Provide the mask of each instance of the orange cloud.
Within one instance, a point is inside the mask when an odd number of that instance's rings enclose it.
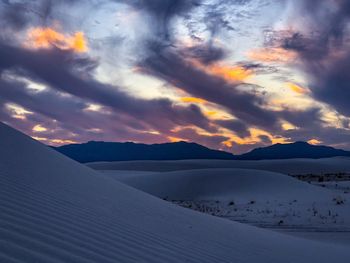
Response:
[[[322,143],[322,142],[316,139],[312,139],[308,140],[308,143],[314,145],[318,145]]]
[[[216,111],[206,111],[204,112],[206,116],[214,116],[218,114],[218,112]]]
[[[72,140],[58,139],[53,139],[49,141],[54,144],[70,144],[77,143],[77,142]]]
[[[194,103],[203,104],[207,103],[207,101],[203,99],[194,97],[184,97],[180,98],[181,101],[187,103]]]
[[[73,35],[66,35],[48,27],[44,28],[40,27],[36,27],[31,29],[28,31],[26,45],[33,48],[46,48],[55,47],[66,50],[72,50],[79,53],[85,52],[88,50],[87,46],[87,42],[83,32],[77,32]]]
[[[294,83],[288,83],[286,84],[288,88],[296,93],[300,94],[304,94],[308,93],[308,89],[300,86]]]
[[[39,124],[37,125],[35,125],[32,129],[32,131],[37,132],[43,132],[47,131],[47,128],[44,127]]]
[[[228,140],[227,141],[223,141],[222,144],[227,147],[230,148],[232,148],[233,144],[232,141]]]
[[[34,113],[32,112],[27,110],[20,106],[16,104],[13,104],[9,103],[5,105],[6,109],[10,112],[12,118],[23,120],[26,120],[27,118],[26,116]]]
[[[44,137],[40,137],[32,136],[32,138],[38,141],[47,141],[48,139]]]
[[[240,82],[245,80],[253,75],[253,72],[250,70],[240,66],[230,66],[219,64],[207,65],[202,63],[197,60],[192,59],[188,61],[194,66],[201,69],[209,74],[217,76],[225,79],[229,81],[231,81]]]
[[[278,63],[286,63],[291,62],[297,58],[297,56],[295,52],[281,48],[262,48],[260,49],[255,49],[247,53],[247,57],[252,60],[263,62]]]
[[[285,121],[286,122],[281,123],[283,124],[281,125],[283,130],[292,130],[296,129],[296,127],[290,123]]]
[[[209,68],[210,73],[220,76],[230,81],[243,81],[247,79],[248,77],[252,76],[252,72],[251,71],[239,66],[235,66],[229,67],[231,66],[214,65]]]
[[[83,32],[76,32],[73,37],[72,40],[71,45],[72,49],[78,52],[86,52],[88,50],[87,47],[86,40]]]
[[[34,139],[40,141],[45,141],[45,142],[50,144],[51,145],[57,145],[70,144],[77,143],[76,141],[63,139],[51,139],[43,137],[31,136]]]
[[[188,141],[188,140],[176,137],[169,136],[167,137],[170,142],[177,142],[184,141]]]

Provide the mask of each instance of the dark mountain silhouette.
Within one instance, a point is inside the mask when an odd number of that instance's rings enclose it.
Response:
[[[276,144],[271,146],[255,149],[247,153],[240,155],[234,155],[230,153],[211,149],[195,143],[181,142],[157,144],[153,144],[149,145],[130,142],[121,143],[115,142],[101,142],[91,141],[91,142],[80,144],[72,144],[53,148],[65,155],[79,162],[116,161],[143,160],[173,160],[196,159],[213,159],[236,160],[252,160],[275,159],[308,158],[316,159],[339,156],[350,156],[350,152],[333,148],[333,147],[312,145],[305,142],[298,142],[286,144]]]
[[[170,160],[193,159],[233,159],[233,154],[221,151],[210,149],[198,144],[194,143],[181,142],[158,144],[153,144],[149,145],[130,142],[121,143],[115,142],[101,142],[91,141],[91,142],[80,144],[72,144],[54,148],[61,153],[79,162],[86,163],[86,162],[109,161],[147,160]]]
[[[350,152],[342,150],[327,146],[312,145],[306,142],[294,142],[296,143],[280,144],[275,144],[267,147],[259,148],[253,150],[249,152],[236,157],[237,159],[244,160],[251,160],[274,159],[280,159],[303,158],[310,158],[315,159],[331,157],[340,156],[350,156]]]

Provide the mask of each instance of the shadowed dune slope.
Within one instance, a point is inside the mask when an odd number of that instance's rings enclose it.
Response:
[[[297,199],[327,201],[332,199],[332,194],[329,190],[312,185],[298,180],[286,175],[273,172],[257,170],[230,168],[219,168],[217,169],[201,169],[148,174],[149,172],[130,174],[133,172],[121,171],[111,171],[105,172],[107,175],[133,187],[161,198],[167,198],[174,200],[243,200],[251,199],[253,197],[257,200],[274,200],[285,201]]]
[[[138,161],[116,162],[99,162],[86,164],[90,167],[97,170],[129,170],[152,171],[157,171],[161,172],[172,171],[197,169],[218,168],[232,168],[255,169],[281,173],[288,174],[328,173],[350,172],[350,157],[332,157],[334,158],[316,159],[297,159],[275,160],[256,160],[252,161],[246,160],[190,160],[168,161]]]

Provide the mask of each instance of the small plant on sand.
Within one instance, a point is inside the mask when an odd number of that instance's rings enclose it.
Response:
[[[341,205],[345,203],[346,200],[341,196],[336,196],[338,197],[333,198],[333,200],[337,205]]]

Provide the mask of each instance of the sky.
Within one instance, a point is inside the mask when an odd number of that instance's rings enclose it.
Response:
[[[0,0],[0,120],[49,145],[59,145],[92,141],[107,141],[153,143],[188,141],[237,154],[276,143],[307,141],[312,144],[323,144],[350,150],[350,40],[350,1],[344,0],[142,0],[40,0],[34,1]]]

